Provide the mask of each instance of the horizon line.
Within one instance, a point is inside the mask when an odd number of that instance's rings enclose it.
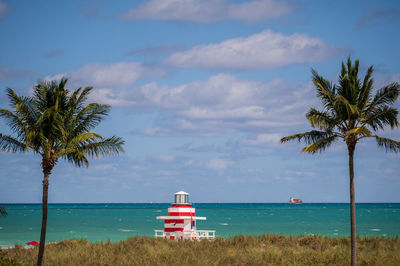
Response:
[[[284,203],[296,205],[307,204],[318,204],[322,203],[329,204],[350,204],[350,202],[304,202],[299,204],[287,202],[192,202],[192,204],[280,204]],[[47,203],[50,204],[175,204],[172,202],[55,202],[53,203]],[[8,203],[0,202],[0,205],[13,204],[43,204],[40,202],[18,202]],[[400,200],[399,202],[370,202],[364,201],[366,202],[356,202],[356,204],[370,204],[389,203],[400,204]]]

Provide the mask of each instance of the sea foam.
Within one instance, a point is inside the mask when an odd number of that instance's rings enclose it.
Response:
[[[132,229],[118,229],[118,231],[123,232],[133,232],[137,230]]]

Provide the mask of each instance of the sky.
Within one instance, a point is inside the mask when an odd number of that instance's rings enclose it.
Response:
[[[400,1],[318,1],[233,0],[63,1],[0,1],[0,108],[10,108],[6,95],[6,88],[12,88],[20,95],[31,95],[33,85],[42,80],[58,80],[66,76],[69,80],[67,86],[71,91],[87,86],[94,87],[89,101],[112,105],[111,113],[94,131],[106,137],[117,135],[125,140],[125,153],[119,156],[92,159],[89,168],[78,168],[60,159],[50,176],[49,203],[105,203],[172,202],[174,192],[183,190],[189,193],[191,202],[287,202],[289,197],[300,198],[305,202],[349,202],[348,158],[345,144],[340,140],[322,153],[314,155],[301,154],[302,143],[278,143],[281,137],[311,130],[304,114],[312,107],[321,108],[311,81],[311,69],[315,69],[320,75],[335,83],[342,63],[349,57],[360,60],[360,76],[370,65],[374,65],[374,88],[378,89],[392,82],[400,82],[400,35]],[[357,202],[400,202],[400,174],[398,169],[400,156],[378,148],[374,140],[363,140],[357,146],[355,154],[355,185]],[[0,203],[41,203],[42,177],[40,156],[31,153],[14,154],[0,151]],[[400,140],[400,129],[389,129],[377,134]],[[0,119],[0,133],[11,133],[4,121]]]

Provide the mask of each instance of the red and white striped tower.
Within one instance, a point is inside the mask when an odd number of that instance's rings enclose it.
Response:
[[[164,220],[164,230],[162,235],[164,238],[175,239],[199,239],[199,232],[196,228],[196,220],[206,220],[206,217],[195,217],[195,208],[192,208],[192,204],[189,201],[189,194],[183,191],[180,191],[174,194],[175,198],[175,201],[168,210],[168,216],[160,216],[156,217],[157,219]],[[156,237],[158,237],[157,232],[160,232],[161,230],[156,230]],[[213,233],[215,237],[215,231],[209,231]]]

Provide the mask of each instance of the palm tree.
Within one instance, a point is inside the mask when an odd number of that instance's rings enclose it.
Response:
[[[94,103],[85,104],[92,87],[80,88],[75,91],[71,92],[65,88],[68,79],[62,78],[60,82],[52,81],[42,81],[35,85],[32,97],[19,96],[11,89],[7,88],[7,94],[11,107],[15,110],[0,109],[0,116],[5,118],[6,122],[15,136],[0,134],[0,149],[10,152],[24,152],[30,150],[42,157],[41,164],[44,176],[43,181],[42,212],[42,223],[37,265],[42,265],[45,243],[47,219],[47,209],[49,177],[58,160],[62,158],[80,167],[84,165],[89,166],[88,158],[114,154],[118,154],[123,151],[122,146],[124,142],[121,138],[114,136],[107,139],[90,131],[98,125],[109,112],[111,106]]]
[[[334,142],[341,139],[346,143],[348,152],[350,185],[350,205],[351,227],[351,265],[356,265],[356,232],[355,209],[354,178],[353,158],[356,145],[361,139],[368,138],[375,138],[379,147],[383,147],[388,151],[400,152],[400,142],[387,138],[381,137],[375,134],[376,131],[386,129],[389,125],[392,129],[400,124],[397,118],[398,110],[392,106],[398,98],[400,87],[399,83],[392,83],[378,90],[372,98],[373,80],[372,76],[373,70],[373,66],[369,67],[362,82],[358,77],[359,60],[356,60],[353,66],[349,57],[346,63],[342,62],[342,66],[341,73],[338,79],[338,84],[334,85],[330,82],[317,74],[316,70],[312,70],[312,81],[316,88],[318,97],[324,106],[322,111],[311,108],[306,115],[306,117],[312,127],[319,129],[282,138],[281,143],[292,140],[304,141],[308,146],[302,149],[302,153],[309,153],[313,154],[323,151]]]

